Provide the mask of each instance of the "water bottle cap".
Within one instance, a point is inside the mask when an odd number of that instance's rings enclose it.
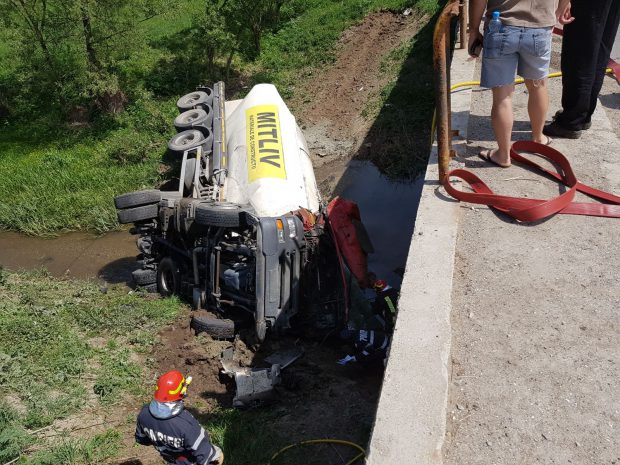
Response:
[[[498,11],[493,11],[492,15],[492,19],[499,19],[500,15],[500,12]]]

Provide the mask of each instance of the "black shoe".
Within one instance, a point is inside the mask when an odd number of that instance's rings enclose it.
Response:
[[[582,130],[586,130],[590,129],[592,125],[591,120],[580,125],[580,129]],[[558,120],[563,111],[564,110],[558,110],[553,117],[553,120],[554,122]]]
[[[543,127],[543,134],[552,137],[564,138],[571,139],[579,139],[581,136],[582,130],[572,130],[565,128],[558,123],[558,121],[554,121],[547,125]]]

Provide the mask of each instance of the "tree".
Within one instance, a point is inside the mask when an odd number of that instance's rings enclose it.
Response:
[[[234,54],[236,50],[250,50],[255,57],[261,54],[261,40],[263,33],[267,30],[274,30],[279,26],[280,14],[283,5],[292,0],[207,0],[207,12],[216,12],[221,19],[223,29],[235,38],[236,48],[232,53]]]
[[[117,64],[145,44],[144,35],[140,32],[139,23],[161,13],[165,4],[169,8],[174,2],[146,0],[0,0],[0,8],[3,12],[2,23],[14,33],[25,92],[31,92],[31,98],[45,98],[50,103],[56,103],[67,113],[74,105],[83,104],[95,107],[105,112],[117,112],[122,110],[126,101],[126,91],[122,88],[117,71]]]

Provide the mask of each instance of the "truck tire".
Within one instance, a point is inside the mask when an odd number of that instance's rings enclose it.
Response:
[[[158,217],[158,204],[152,204],[150,205],[146,205],[117,211],[118,223],[123,224],[133,223],[141,221],[148,220]]]
[[[195,213],[195,222],[200,225],[206,226],[227,227],[238,227],[245,224],[245,210],[239,205],[227,202],[218,202],[216,203],[202,203],[196,206]]]
[[[191,318],[190,327],[194,330],[196,335],[202,332],[205,332],[214,338],[219,339],[234,339],[234,321],[227,319],[219,319],[195,316]]]
[[[138,287],[148,293],[155,294],[153,293],[158,293],[158,290],[157,283],[150,283],[152,284],[147,284],[141,285]]]
[[[170,139],[168,143],[168,148],[171,153],[182,155],[186,151],[197,147],[206,142],[205,137],[201,132],[195,129],[190,129],[179,133]],[[211,137],[211,145],[212,143],[212,135]]]
[[[160,262],[157,271],[157,287],[159,292],[164,298],[172,295],[179,295],[180,285],[180,274],[177,263],[170,257],[166,255]]]
[[[158,203],[161,199],[161,191],[152,189],[150,190],[145,190],[127,193],[115,197],[114,201],[117,209],[125,209],[154,203]]]
[[[211,133],[210,129],[212,125],[213,117],[213,112],[210,106],[205,106],[206,110],[201,108],[197,109],[192,109],[184,112],[177,116],[174,121],[174,125],[178,132],[190,129],[196,129],[202,131],[206,138]]]
[[[188,110],[196,108],[203,108],[203,106],[211,105],[213,101],[213,91],[210,89],[208,87],[206,91],[197,91],[189,93],[179,98],[176,105],[180,113],[182,113]]]
[[[132,277],[135,284],[141,286],[149,284],[155,284],[157,280],[157,271],[153,269],[137,269],[132,272]]]

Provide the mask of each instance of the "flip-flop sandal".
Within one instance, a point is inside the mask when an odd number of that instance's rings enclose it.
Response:
[[[553,143],[553,139],[550,137],[546,135],[544,136],[547,138],[547,142],[543,145],[549,146]]]
[[[501,168],[507,168],[511,167],[511,164],[501,164],[491,158],[491,156],[492,150],[488,149],[490,150],[486,150],[479,152],[478,157],[483,160],[490,163],[495,165]]]

